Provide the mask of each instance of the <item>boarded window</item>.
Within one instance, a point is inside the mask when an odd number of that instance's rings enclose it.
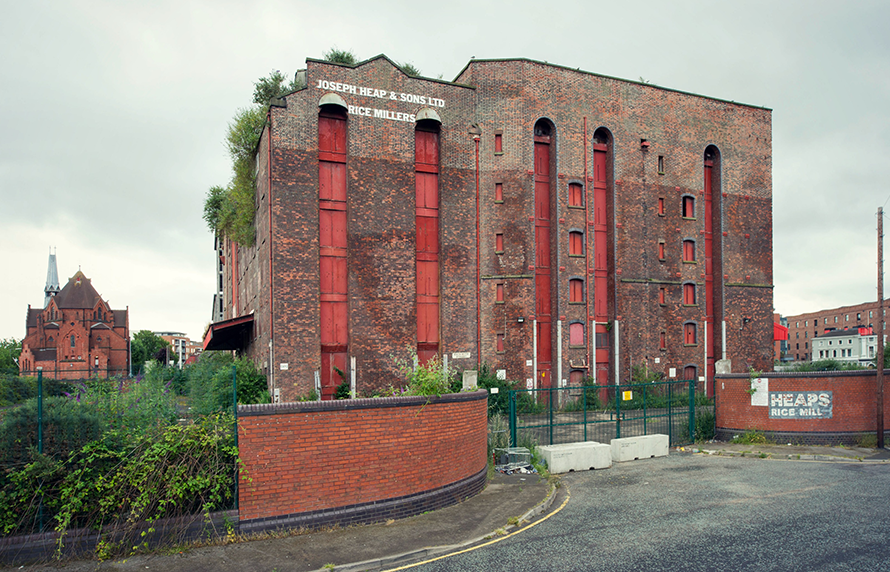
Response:
[[[657,254],[660,261],[661,260],[665,260],[666,256],[665,242],[663,240],[658,242]]]
[[[683,262],[695,262],[696,258],[695,243],[693,240],[683,240]]]
[[[666,333],[665,331],[661,331],[659,335],[659,349],[664,350],[666,349]]]
[[[584,301],[583,288],[583,281],[580,279],[572,279],[569,281],[570,291],[570,297],[569,301],[572,303],[579,303]]]
[[[504,201],[503,200],[503,184],[501,183],[496,183],[495,186],[495,195],[494,200],[500,202]]]
[[[684,344],[689,345],[695,345],[697,342],[697,327],[696,323],[692,322],[688,322],[684,324]]]
[[[504,242],[502,233],[497,233],[495,237],[495,253],[504,253]]]
[[[683,286],[683,303],[686,305],[696,305],[696,287],[694,283],[685,283]]]
[[[658,298],[659,300],[659,304],[664,305],[666,304],[666,292],[667,288],[663,286],[659,288]]]
[[[498,133],[496,134],[495,135],[495,153],[502,153],[503,151],[503,135],[499,133]]]
[[[579,256],[583,255],[583,232],[573,231],[569,233],[569,256]]]
[[[569,328],[570,340],[570,346],[584,346],[584,324],[575,322],[577,323],[571,323]]]
[[[504,284],[500,283],[496,285],[496,302],[503,303],[505,300],[504,288]]]
[[[569,186],[569,206],[582,207],[584,203],[583,198],[583,188],[581,184],[575,183],[571,183]]]
[[[501,333],[502,334],[497,334],[497,352],[503,352],[505,351],[504,346],[505,335]]]
[[[658,215],[660,216],[664,216],[665,214],[665,200],[663,197],[659,197],[658,200]]]
[[[683,371],[683,376],[685,380],[697,380],[697,370],[695,366],[686,366]]]

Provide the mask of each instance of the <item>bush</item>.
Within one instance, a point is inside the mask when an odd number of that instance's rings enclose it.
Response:
[[[488,364],[482,364],[478,371],[477,387],[489,390],[488,405],[488,415],[490,419],[494,416],[508,414],[509,402],[509,391],[517,388],[519,384],[515,381],[505,380],[498,379],[496,373],[492,370]],[[499,392],[493,393],[489,392],[493,388],[497,388]]]
[[[460,383],[454,370],[446,370],[442,361],[438,355],[431,358],[424,364],[418,363],[418,356],[411,350],[411,362],[398,358],[393,358],[400,373],[405,379],[407,387],[403,395],[437,396],[453,392],[460,390]]]
[[[221,411],[232,411],[232,366],[235,365],[237,384],[237,400],[239,404],[267,403],[271,402],[265,377],[250,359],[242,357],[236,359],[226,352],[204,352],[196,363],[188,367],[186,372],[188,393],[193,414],[205,415]]]
[[[716,420],[715,413],[711,411],[696,411],[695,415],[694,440],[695,442],[712,440],[716,434]]]

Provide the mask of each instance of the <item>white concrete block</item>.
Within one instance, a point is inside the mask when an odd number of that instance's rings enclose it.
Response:
[[[662,434],[654,434],[650,435],[622,438],[611,440],[611,457],[613,462],[621,462],[654,457],[668,456],[669,440],[669,436]]]
[[[536,447],[547,463],[548,469],[551,473],[557,474],[572,471],[609,468],[612,464],[611,449],[609,445],[591,441],[541,446]]]

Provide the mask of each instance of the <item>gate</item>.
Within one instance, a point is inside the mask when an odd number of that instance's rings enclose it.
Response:
[[[544,445],[588,441],[608,443],[614,438],[628,437],[652,434],[668,434],[671,447],[694,442],[696,431],[696,410],[713,418],[713,400],[709,400],[704,393],[704,383],[687,380],[622,385],[551,388],[532,390],[510,390],[509,395],[509,429],[511,446]]]

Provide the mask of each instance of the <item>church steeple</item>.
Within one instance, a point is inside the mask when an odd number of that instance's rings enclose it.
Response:
[[[47,307],[51,298],[57,294],[60,290],[55,252],[51,250],[49,256],[48,266],[45,290],[45,300],[44,307]]]

